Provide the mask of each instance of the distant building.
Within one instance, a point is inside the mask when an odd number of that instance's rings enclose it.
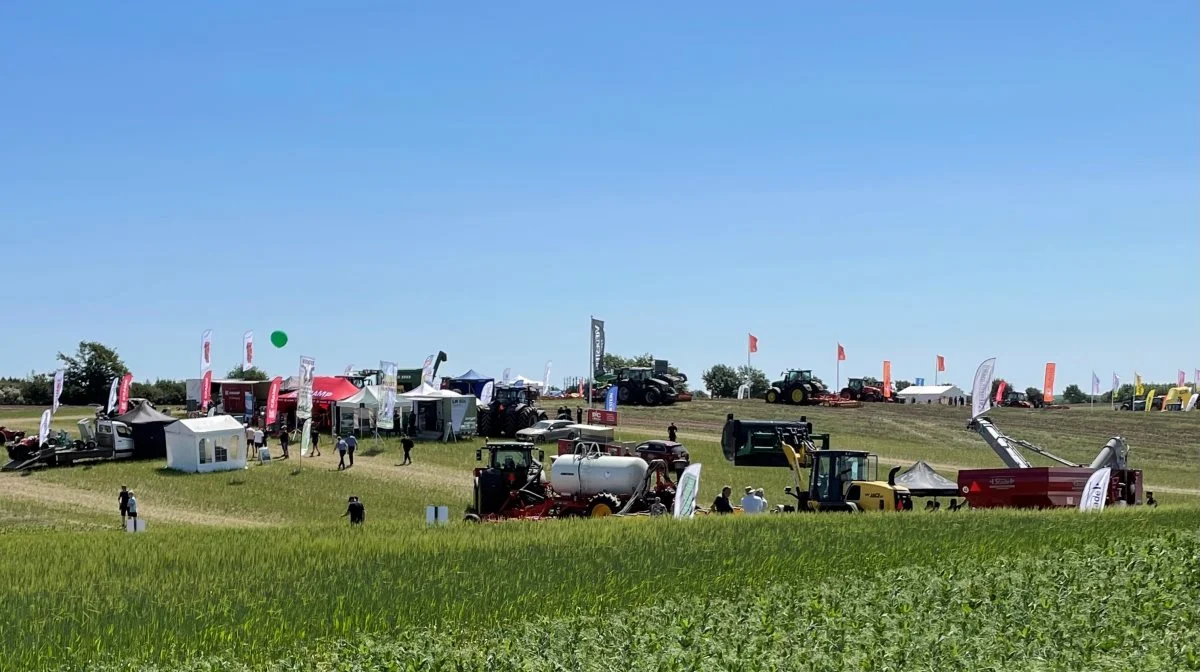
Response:
[[[949,405],[956,404],[959,398],[966,399],[967,395],[963,390],[954,385],[926,385],[918,386],[914,385],[905,388],[895,394],[906,403],[929,404],[940,404]]]

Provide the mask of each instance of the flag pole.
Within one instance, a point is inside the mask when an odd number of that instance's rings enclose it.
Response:
[[[938,383],[938,362],[935,355],[935,387]]]
[[[588,409],[591,410],[592,406],[594,371],[595,339],[592,331],[593,327],[594,315],[590,315],[589,326],[589,376],[587,390],[587,395]]]
[[[840,391],[840,356],[835,353],[835,389]]]

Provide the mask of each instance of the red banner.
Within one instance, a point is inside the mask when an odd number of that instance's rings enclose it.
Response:
[[[997,389],[994,402],[998,405],[1003,403],[1004,395],[1006,388],[1007,384],[1004,380],[999,382]]]
[[[277,422],[278,398],[282,379],[278,376],[271,381],[268,393],[265,415],[265,424],[269,427]]]
[[[601,409],[588,409],[587,414],[587,420],[588,424],[608,426],[618,426],[618,411],[609,411]]]
[[[132,379],[132,373],[126,373],[121,379],[119,386],[118,399],[118,415],[122,415],[126,413],[128,409]]]
[[[891,392],[892,383],[891,372],[891,362],[886,359],[883,363],[883,379],[882,383],[883,387],[882,391],[885,398],[891,398]]]
[[[837,346],[837,361],[846,361],[846,356],[845,351],[843,346],[839,343]]]
[[[1053,402],[1054,399],[1053,392],[1055,378],[1056,364],[1053,362],[1048,362],[1045,367],[1045,371],[1043,397],[1045,402]]]
[[[936,360],[936,370],[939,372],[945,372],[945,360],[943,355],[937,355]]]
[[[748,347],[749,353],[756,353],[758,350],[758,339],[753,335],[749,334]]]
[[[200,403],[200,410],[207,412],[208,407],[211,400],[211,387],[212,375],[211,370],[204,372],[201,380]]]

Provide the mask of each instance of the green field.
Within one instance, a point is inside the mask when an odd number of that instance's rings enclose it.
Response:
[[[418,445],[413,466],[400,467],[396,442],[363,441],[355,468],[340,473],[328,445],[322,457],[207,475],[175,475],[155,463],[112,463],[0,476],[0,551],[9,573],[0,593],[0,670],[67,668],[160,669],[746,670],[1027,669],[1049,670],[1200,669],[1194,634],[1200,626],[1200,576],[1194,569],[1200,526],[1200,414],[1127,413],[1074,408],[1064,411],[999,410],[994,416],[1001,429],[1073,459],[1088,461],[1110,435],[1123,434],[1132,446],[1131,460],[1164,505],[1156,510],[1113,510],[1098,514],[977,511],[855,516],[702,517],[689,522],[640,518],[424,528],[420,521],[425,504],[444,504],[460,512],[468,501],[475,443]],[[791,480],[786,469],[733,468],[721,458],[716,435],[727,411],[743,417],[793,417],[803,412],[840,447],[871,449],[887,464],[925,459],[951,478],[956,467],[999,466],[998,458],[965,426],[965,409],[871,405],[858,409],[798,409],[747,402],[693,402],[663,409],[625,409],[621,439],[662,436],[672,420],[702,469],[701,503],[707,504],[722,484],[762,486],[773,500]],[[122,483],[136,490],[151,532],[130,536],[117,531],[116,492]],[[368,508],[367,528],[351,531],[340,516],[349,494],[361,495]],[[40,409],[0,408],[0,424],[35,430]],[[70,430],[89,409],[61,409],[54,424]]]

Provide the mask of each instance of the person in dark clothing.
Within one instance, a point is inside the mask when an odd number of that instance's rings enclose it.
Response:
[[[349,466],[354,466],[354,455],[357,448],[357,438],[352,434],[345,438],[348,448]]]
[[[119,507],[122,523],[122,528],[125,527],[128,511],[128,506],[130,494],[126,486],[122,485],[118,495]]]
[[[576,420],[577,424],[583,424],[583,411],[582,407],[577,407],[576,412]]]
[[[417,431],[417,415],[414,410],[409,412],[409,421],[408,436],[415,436]]]
[[[1147,495],[1146,505],[1150,507],[1157,507],[1158,503],[1155,498],[1153,492],[1148,492]]]
[[[349,498],[347,511],[343,515],[343,517],[349,516],[351,525],[361,525],[365,519],[365,508],[360,499],[356,495]]]
[[[402,444],[404,456],[402,465],[408,465],[412,463],[411,456],[411,451],[414,445],[412,439],[408,437],[404,437],[402,440]]]
[[[312,456],[316,457],[321,455],[318,447],[320,434],[314,422],[314,424],[310,434],[311,440]]]
[[[668,428],[668,437],[669,441],[674,442],[677,440],[677,429],[676,425],[672,422]]]
[[[280,443],[284,460],[289,457],[289,437],[288,433],[285,429],[280,431]]]
[[[723,487],[720,495],[715,498],[711,509],[716,513],[721,514],[726,514],[733,513],[733,508],[729,500],[732,490],[730,486]]]

